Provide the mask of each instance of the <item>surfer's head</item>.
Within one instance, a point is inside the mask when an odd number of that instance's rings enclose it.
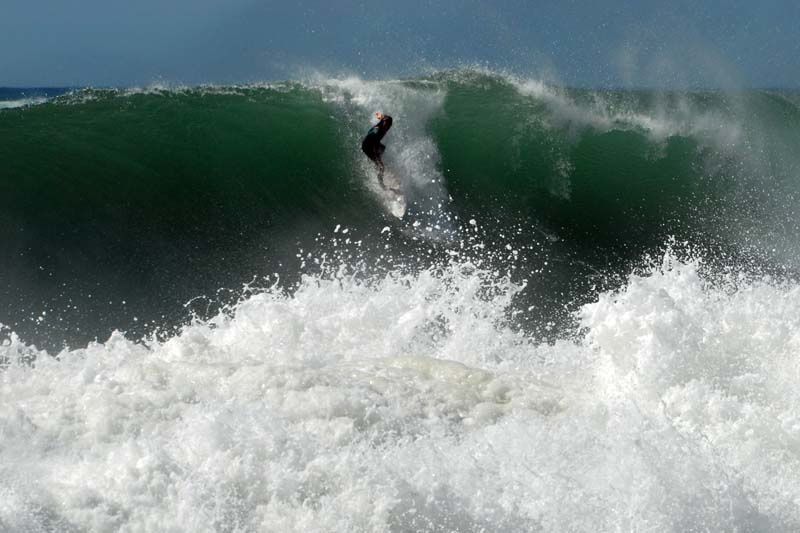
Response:
[[[384,114],[381,112],[379,111],[375,113],[375,116],[377,120],[381,120],[384,118]]]

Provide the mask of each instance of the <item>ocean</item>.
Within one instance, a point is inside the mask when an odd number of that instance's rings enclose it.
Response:
[[[27,89],[0,90],[0,531],[232,531],[423,531],[797,531],[800,527],[800,215],[800,92],[778,90],[577,89],[487,70],[460,69],[394,81],[315,75],[303,80],[235,86]],[[360,144],[377,110],[394,116],[384,160],[408,204],[402,218],[393,213]]]

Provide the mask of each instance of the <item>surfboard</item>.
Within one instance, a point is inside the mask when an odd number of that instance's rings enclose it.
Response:
[[[379,193],[385,206],[394,217],[401,218],[404,216],[406,209],[406,201],[402,191],[402,184],[398,177],[386,170],[383,177],[383,186],[379,185],[380,189]]]

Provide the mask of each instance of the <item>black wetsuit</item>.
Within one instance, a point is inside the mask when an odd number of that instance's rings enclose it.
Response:
[[[369,159],[375,162],[382,171],[383,165],[381,157],[386,147],[380,142],[392,125],[392,116],[384,115],[382,119],[374,126],[368,132],[362,143],[362,149]]]

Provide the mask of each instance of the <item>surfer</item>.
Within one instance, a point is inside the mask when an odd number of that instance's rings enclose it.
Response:
[[[376,165],[378,170],[378,176],[381,183],[383,185],[384,164],[382,160],[382,155],[387,147],[380,142],[392,125],[392,117],[384,114],[380,112],[376,112],[375,117],[380,121],[369,130],[362,143],[362,149],[369,159],[373,161]]]

